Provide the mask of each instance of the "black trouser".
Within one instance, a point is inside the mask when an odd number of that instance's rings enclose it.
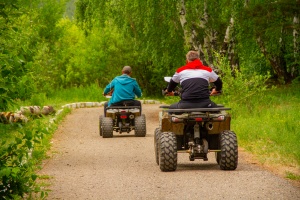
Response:
[[[216,104],[209,99],[203,99],[199,100],[192,100],[194,101],[181,100],[177,103],[171,104],[169,109],[181,109],[198,108],[214,108],[218,107],[217,104]]]
[[[126,100],[124,101],[123,101],[116,103],[110,105],[110,107],[117,106],[139,106],[140,108],[140,114],[142,113],[142,109],[141,102],[137,100]],[[104,107],[104,116],[106,116],[106,109],[108,106],[108,102],[105,102]]]

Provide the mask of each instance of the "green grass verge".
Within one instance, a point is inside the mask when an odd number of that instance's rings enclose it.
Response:
[[[299,177],[300,173],[299,169],[300,163],[300,147],[299,149],[300,133],[299,129],[300,127],[300,91],[295,84],[290,86],[267,90],[263,93],[254,95],[241,105],[234,102],[230,103],[232,110],[233,117],[232,124],[232,129],[238,134],[239,145],[255,155],[258,160],[263,164],[270,165],[278,165],[278,164],[291,167],[298,171],[298,174],[294,174],[294,176]]]

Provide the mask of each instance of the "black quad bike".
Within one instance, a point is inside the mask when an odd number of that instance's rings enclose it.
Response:
[[[162,171],[175,171],[177,168],[177,153],[185,153],[189,154],[189,160],[193,161],[196,159],[208,160],[207,154],[214,151],[216,160],[222,170],[236,170],[238,163],[238,147],[236,134],[230,130],[230,124],[231,116],[226,111],[231,109],[219,104],[217,108],[206,108],[184,109],[169,109],[169,106],[159,106],[163,109],[159,114],[159,126],[154,133],[154,143],[156,163],[157,163]]]
[[[99,129],[100,135],[104,138],[109,138],[113,137],[113,131],[117,132],[121,134],[124,132],[130,133],[133,129],[135,132],[135,136],[138,137],[145,137],[146,133],[146,119],[144,114],[141,114],[141,108],[138,106],[130,106],[130,101],[126,102],[123,102],[124,106],[117,106],[107,107],[106,110],[106,116],[102,115],[99,118]]]

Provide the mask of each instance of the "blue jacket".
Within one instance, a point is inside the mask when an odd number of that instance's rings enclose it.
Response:
[[[111,83],[106,86],[104,90],[104,95],[105,95],[111,91],[113,88],[113,93],[111,98],[109,102],[108,101],[108,106],[110,106],[112,104],[127,100],[132,100],[136,97],[134,96],[141,97],[142,95],[142,93],[140,88],[136,80],[128,75],[127,74],[123,74],[123,75],[115,77],[111,82]]]

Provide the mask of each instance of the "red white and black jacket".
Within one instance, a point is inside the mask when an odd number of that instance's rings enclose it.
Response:
[[[209,67],[203,65],[199,59],[189,62],[184,66],[178,68],[169,83],[167,90],[170,92],[174,90],[176,86],[180,83],[182,88],[181,95],[181,99],[185,101],[195,101],[193,102],[201,101],[201,99],[208,99],[210,95],[209,86],[209,82],[213,82],[216,87],[216,90],[219,91],[222,89],[222,82],[218,75]]]

